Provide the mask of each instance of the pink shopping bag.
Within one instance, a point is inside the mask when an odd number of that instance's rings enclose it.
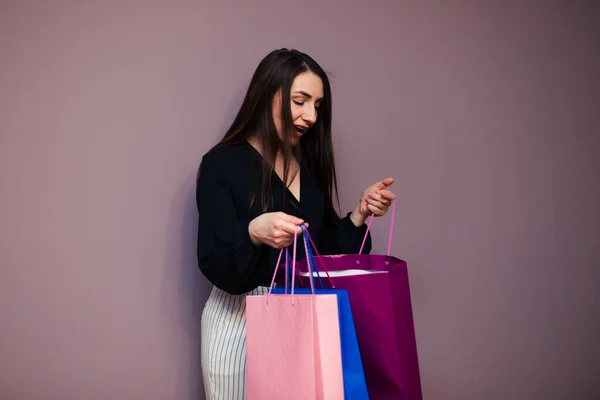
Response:
[[[248,296],[246,310],[247,353],[246,376],[246,395],[248,400],[344,400],[344,394],[341,353],[341,346],[337,296],[333,294],[294,295],[294,280],[296,263],[296,239],[293,248],[291,294],[271,294],[275,274],[268,295]],[[278,263],[282,260],[280,252]]]

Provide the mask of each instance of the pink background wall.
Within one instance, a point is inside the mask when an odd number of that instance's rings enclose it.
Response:
[[[600,303],[598,293],[600,258],[600,202],[599,7],[593,2],[540,2],[412,1],[213,1],[43,2],[2,0],[0,8],[0,399],[202,399],[199,363],[200,315],[209,287],[197,271],[195,257],[196,223],[194,175],[202,154],[222,135],[232,118],[255,66],[269,50],[285,46],[307,51],[333,73],[335,139],[344,210],[353,206],[364,186],[389,175],[397,178],[398,212],[393,252],[409,262],[424,393],[427,399],[597,399],[600,395]],[[376,251],[384,251],[387,217],[375,226]]]

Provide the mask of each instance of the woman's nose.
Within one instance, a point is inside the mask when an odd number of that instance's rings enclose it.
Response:
[[[316,121],[316,111],[314,110],[310,111],[308,111],[304,113],[302,117],[303,119],[304,120],[309,123],[312,124]]]

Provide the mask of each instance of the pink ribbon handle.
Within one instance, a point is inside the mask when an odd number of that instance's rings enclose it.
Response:
[[[293,249],[292,263],[291,292],[291,304],[295,306],[294,295],[295,280],[296,270],[296,264],[297,242],[297,233],[294,234]],[[284,249],[283,247],[279,253],[277,262],[270,285],[269,289],[266,296],[266,303],[269,304],[269,298],[272,293],[272,291],[278,270],[283,253]],[[287,264],[286,266],[286,275],[287,273]],[[287,275],[286,277],[286,285],[287,283]],[[313,291],[314,294],[314,288]]]
[[[391,255],[391,248],[393,232],[395,215],[396,199],[394,199],[392,203],[392,209],[390,227],[388,241],[387,257]],[[367,225],[367,229],[364,237],[358,254],[362,254],[372,223],[374,219],[374,212],[370,217]]]
[[[283,253],[284,249],[282,247],[279,253],[278,258],[272,278],[266,298],[266,303],[269,304],[269,297],[271,294],[274,284],[278,270]],[[287,276],[286,278],[286,284],[287,282]]]

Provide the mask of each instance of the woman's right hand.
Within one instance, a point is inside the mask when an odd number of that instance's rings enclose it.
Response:
[[[248,228],[250,237],[252,241],[255,245],[259,245],[264,244],[277,249],[286,247],[293,243],[295,233],[298,235],[302,234],[302,229],[299,225],[305,224],[303,220],[294,216],[280,212],[263,213],[251,221]]]

